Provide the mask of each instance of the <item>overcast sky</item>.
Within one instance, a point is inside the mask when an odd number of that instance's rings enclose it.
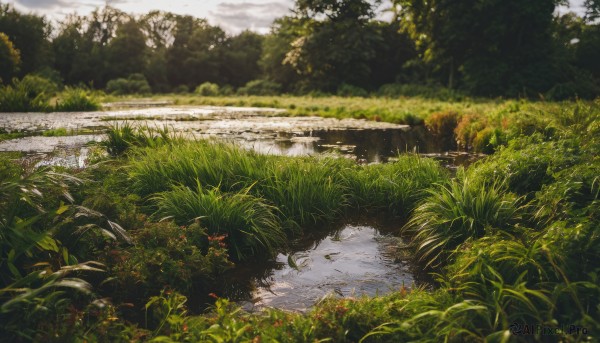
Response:
[[[156,9],[208,19],[211,24],[220,26],[230,33],[237,33],[244,29],[248,29],[264,33],[268,31],[273,19],[286,15],[293,6],[294,0],[152,0],[148,1],[136,0],[0,0],[3,3],[12,3],[19,10],[26,12],[32,12],[49,17],[54,20],[60,20],[66,15],[76,12],[80,14],[87,14],[97,7],[103,7],[106,3],[128,13],[141,14],[146,13]],[[570,0],[573,9],[581,14],[581,5],[584,0]],[[566,12],[563,8],[560,12]]]

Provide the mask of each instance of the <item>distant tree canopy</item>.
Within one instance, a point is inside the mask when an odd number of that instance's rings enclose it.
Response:
[[[263,35],[248,31],[232,35],[200,18],[158,11],[135,17],[109,6],[97,9],[87,16],[72,15],[54,26],[43,17],[19,12],[9,5],[0,4],[0,48],[1,78],[5,81],[32,73],[58,76],[66,85],[83,84],[104,89],[110,80],[113,86],[129,79],[150,86],[154,92],[193,89],[202,84],[218,84],[223,91],[239,88],[248,93],[279,90],[287,92],[336,91],[357,89],[376,90],[383,85],[393,83],[441,86],[483,96],[527,96],[550,95],[557,98],[598,96],[600,87],[600,0],[585,0],[586,14],[582,18],[571,14],[556,16],[555,8],[563,0],[392,0],[393,19],[387,22],[376,19],[376,10],[381,4],[381,0],[297,0],[289,15],[275,20],[270,33]]]
[[[12,43],[7,35],[1,32],[0,33],[0,84],[5,83],[9,83],[14,75],[17,73],[20,63],[20,55],[19,51],[15,49]]]

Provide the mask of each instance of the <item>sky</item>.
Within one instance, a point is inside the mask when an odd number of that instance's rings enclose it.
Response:
[[[218,25],[228,32],[234,34],[246,29],[262,33],[267,33],[274,19],[289,14],[295,0],[151,0],[147,1],[139,0],[0,0],[0,2],[13,4],[17,9],[26,13],[32,12],[40,15],[44,15],[53,20],[60,20],[67,15],[76,12],[81,15],[89,14],[95,8],[104,6],[106,3],[125,12],[135,14],[144,14],[156,9],[180,14],[184,14],[207,19],[212,25]],[[582,4],[584,0],[570,0],[572,10],[582,14]],[[563,8],[559,11],[564,13],[568,10]]]

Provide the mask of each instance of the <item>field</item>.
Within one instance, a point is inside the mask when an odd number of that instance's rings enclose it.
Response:
[[[74,341],[113,341],[306,342],[310,341],[363,342],[441,341],[504,342],[536,341],[593,342],[600,337],[600,173],[600,103],[467,99],[303,97],[208,97],[179,95],[152,97],[182,105],[225,105],[285,108],[289,115],[313,115],[360,118],[410,124],[424,123],[437,137],[455,142],[459,148],[488,153],[488,157],[452,174],[433,160],[411,154],[401,155],[392,163],[361,165],[351,160],[329,156],[295,157],[263,155],[218,141],[186,141],[165,129],[138,128],[125,124],[108,129],[108,140],[96,149],[108,152],[95,155],[95,163],[86,169],[32,168],[10,154],[0,155],[0,304],[0,336],[9,341],[59,341],[68,336]],[[393,220],[407,243],[401,250],[410,257],[415,268],[431,276],[431,285],[408,285],[389,295],[376,297],[326,298],[305,315],[272,309],[250,314],[222,296],[223,274],[237,264],[258,263],[286,251],[291,241],[356,214]],[[128,98],[103,97],[102,101],[123,100]]]

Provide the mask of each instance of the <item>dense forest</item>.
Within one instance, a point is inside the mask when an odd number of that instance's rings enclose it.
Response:
[[[218,85],[221,93],[264,94],[290,93],[303,94],[317,92],[358,94],[388,90],[400,85],[443,87],[476,96],[541,97],[550,99],[593,98],[600,94],[600,0],[586,0],[586,14],[580,17],[572,13],[557,15],[556,7],[565,2],[557,0],[507,1],[394,0],[392,7],[393,18],[390,22],[378,20],[375,14],[377,2],[361,0],[298,0],[289,15],[275,20],[269,34],[263,35],[249,31],[233,35],[201,18],[157,11],[141,15],[131,15],[109,6],[97,9],[87,16],[71,15],[57,24],[39,15],[22,13],[8,4],[0,4],[0,76],[5,85],[28,74],[37,74],[61,85],[84,86],[113,93],[188,92],[207,82]],[[211,93],[214,88],[204,87],[202,92]]]

